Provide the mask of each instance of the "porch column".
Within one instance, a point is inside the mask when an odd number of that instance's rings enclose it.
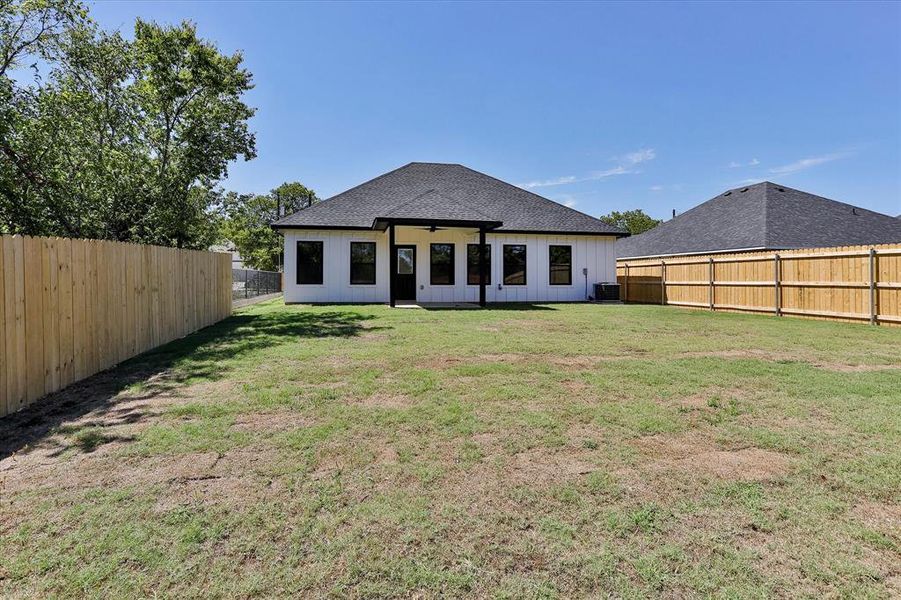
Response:
[[[486,266],[485,262],[486,244],[486,230],[484,225],[479,226],[479,303],[481,307],[486,307],[486,292],[485,275],[484,271]]]
[[[392,222],[389,226],[389,301],[391,307],[395,307],[395,275],[397,268],[397,259],[395,247],[395,226]]]

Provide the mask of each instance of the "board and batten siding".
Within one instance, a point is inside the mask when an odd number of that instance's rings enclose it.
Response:
[[[593,283],[616,280],[614,236],[602,236],[489,233],[485,240],[491,248],[491,285],[486,287],[487,302],[561,302],[586,300],[586,278],[581,271],[587,267],[588,294],[593,294]],[[297,230],[284,230],[285,246],[285,301],[291,303],[376,303],[389,301],[389,253],[387,232],[356,230]],[[466,284],[466,245],[478,243],[478,233],[470,229],[440,229],[434,232],[415,227],[396,227],[395,244],[416,246],[417,302],[479,302],[479,286]],[[297,285],[296,253],[298,241],[323,241],[323,283],[319,285]],[[355,241],[374,241],[376,245],[376,285],[350,285],[350,243]],[[455,285],[431,285],[429,255],[431,243],[450,243],[455,245]],[[502,253],[504,244],[524,244],[527,248],[527,285],[503,285]],[[572,245],[572,285],[549,285],[549,249],[550,245]]]

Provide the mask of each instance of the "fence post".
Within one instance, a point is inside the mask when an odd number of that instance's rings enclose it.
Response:
[[[714,276],[714,261],[713,257],[709,257],[709,307],[712,312],[715,308],[715,299]]]
[[[781,277],[781,270],[780,257],[777,252],[774,256],[774,287],[775,291],[774,306],[776,316],[781,316],[781,287],[780,283]]]
[[[664,305],[666,304],[666,265],[665,261],[661,261],[661,304]]]
[[[876,265],[876,252],[875,248],[870,248],[869,253],[869,292],[870,314],[870,325],[877,325],[877,315],[876,280],[877,276]]]

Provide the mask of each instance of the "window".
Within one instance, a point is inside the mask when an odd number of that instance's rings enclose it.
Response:
[[[396,248],[397,264],[397,274],[404,275],[410,275],[414,274],[415,253],[415,248]]]
[[[297,241],[297,284],[323,284],[323,242],[319,241]]]
[[[350,284],[376,284],[376,244],[373,242],[350,242]]]
[[[506,285],[526,285],[526,245],[503,245],[503,283]]]
[[[549,281],[550,285],[572,285],[572,246],[549,245]]]
[[[479,244],[467,244],[467,283],[470,285],[479,285]],[[485,249],[485,259],[484,278],[486,286],[491,284],[490,276],[491,272],[490,263],[491,265],[491,246],[486,244]]]
[[[440,244],[431,244],[430,259],[430,283],[433,285],[454,285],[454,244],[438,243]]]

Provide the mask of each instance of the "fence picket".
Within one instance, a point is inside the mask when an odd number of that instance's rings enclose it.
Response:
[[[102,241],[28,237],[4,235],[0,237],[0,417],[15,411],[50,393],[144,351],[211,324],[231,314],[232,277],[230,255]]]
[[[901,243],[871,246],[850,246],[778,251],[765,251],[695,256],[618,260],[617,271],[624,302],[660,303],[738,311],[747,311],[859,322],[868,321],[874,324],[901,324]],[[704,263],[708,264],[706,282],[702,268]]]

